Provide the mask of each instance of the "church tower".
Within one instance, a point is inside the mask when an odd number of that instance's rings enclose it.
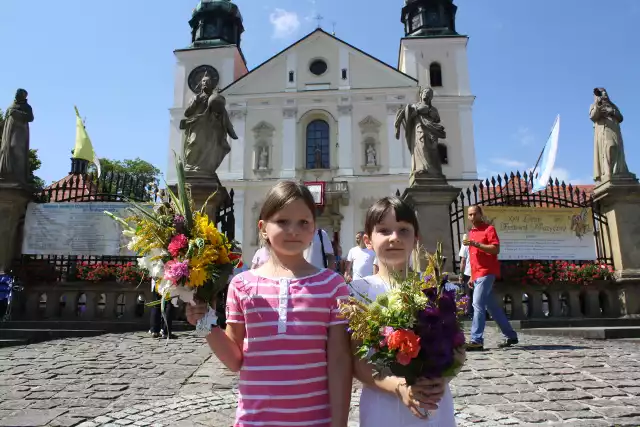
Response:
[[[447,131],[447,139],[442,141],[446,148],[447,164],[443,165],[443,170],[447,176],[460,176],[464,179],[473,180],[477,179],[477,169],[473,131],[472,108],[475,99],[470,88],[467,52],[468,37],[457,32],[456,27],[456,19],[457,7],[452,0],[406,0],[401,13],[401,21],[404,26],[405,36],[401,41],[401,45],[398,66],[399,70],[417,79],[421,87],[431,86],[435,92],[434,104],[438,109]]]
[[[184,48],[175,50],[176,62],[173,105],[170,111],[171,115],[169,154],[167,173],[167,181],[171,184],[176,182],[175,172],[174,153],[182,153],[182,132],[179,128],[180,121],[183,117],[185,109],[193,96],[198,93],[198,84],[206,73],[221,90],[249,72],[241,48],[241,37],[244,31],[242,16],[238,6],[229,0],[200,0],[192,12],[191,18],[188,22],[191,29],[191,44]]]

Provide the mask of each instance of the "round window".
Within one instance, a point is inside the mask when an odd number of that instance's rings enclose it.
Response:
[[[319,76],[323,74],[327,71],[328,67],[326,62],[324,60],[320,59],[316,59],[310,64],[309,68],[310,72],[317,76]]]

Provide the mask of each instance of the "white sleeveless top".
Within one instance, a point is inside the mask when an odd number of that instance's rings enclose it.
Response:
[[[360,402],[360,427],[455,427],[456,423],[454,413],[453,399],[448,383],[445,387],[445,392],[435,411],[430,411],[429,419],[420,419],[414,416],[406,406],[396,396],[368,386],[363,386]],[[373,301],[378,295],[389,291],[390,285],[376,276],[370,276],[363,279],[354,280],[350,285],[351,295],[357,298],[363,295]]]

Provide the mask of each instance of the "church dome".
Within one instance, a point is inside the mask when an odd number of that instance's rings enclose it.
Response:
[[[233,45],[240,46],[241,39],[241,35],[244,31],[243,22],[243,18],[237,5],[229,0],[200,0],[194,9],[189,24],[192,30],[192,48],[208,47],[228,45]]]
[[[408,37],[429,37],[456,36],[455,19],[457,7],[452,0],[405,0],[401,20],[405,27],[405,35]]]

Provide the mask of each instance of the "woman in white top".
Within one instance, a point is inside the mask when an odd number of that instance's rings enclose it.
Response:
[[[374,375],[373,368],[366,360],[356,359],[354,374],[364,385],[360,402],[360,427],[456,427],[453,400],[447,381],[443,379],[424,379],[412,386],[407,385],[404,379],[390,375],[386,376]],[[412,251],[417,241],[418,223],[413,209],[402,200],[394,197],[379,200],[368,211],[365,223],[365,241],[373,247],[379,261],[379,269],[377,274],[361,279],[355,280],[351,283],[352,295],[357,298],[365,295],[370,300],[375,300],[378,295],[389,291],[396,275],[405,273]]]

